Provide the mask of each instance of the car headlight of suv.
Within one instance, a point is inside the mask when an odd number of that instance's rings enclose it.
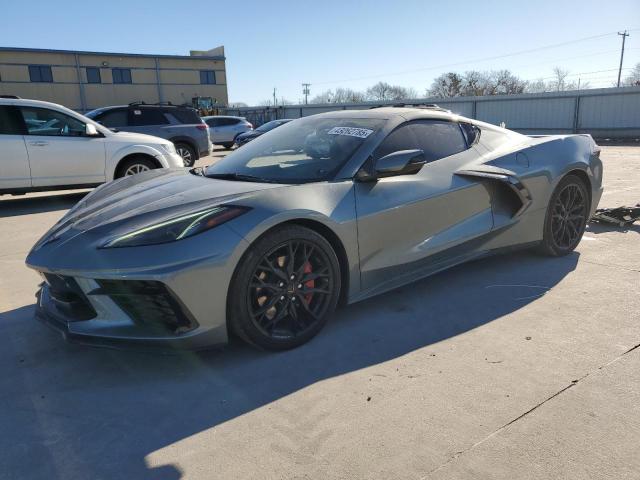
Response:
[[[152,245],[172,242],[187,238],[220,225],[247,212],[250,208],[237,206],[220,206],[184,215],[133,231],[113,238],[103,244],[101,248],[129,247],[136,246]]]
[[[171,154],[176,154],[176,152],[175,145],[172,143],[168,143],[166,144],[160,144],[161,147],[166,153]]]

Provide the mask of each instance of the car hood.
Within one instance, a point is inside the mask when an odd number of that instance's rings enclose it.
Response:
[[[186,169],[157,169],[121,179],[101,186],[89,194],[73,208],[35,245],[34,250],[43,244],[59,238],[91,231],[98,235],[110,236],[161,222],[184,214],[206,209],[217,205],[240,201],[266,189],[285,188],[289,185],[270,184],[213,179],[191,173]]]

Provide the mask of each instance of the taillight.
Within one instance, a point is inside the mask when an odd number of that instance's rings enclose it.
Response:
[[[196,125],[196,128],[200,130],[206,131],[208,128],[209,127],[205,124],[200,124]]]

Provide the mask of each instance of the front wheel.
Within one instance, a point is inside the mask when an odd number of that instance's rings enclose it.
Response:
[[[231,330],[246,341],[261,348],[271,350],[283,350],[296,347],[308,341],[320,331],[337,305],[341,287],[339,262],[333,249],[327,240],[313,230],[298,226],[288,226],[270,232],[256,242],[241,259],[231,283],[228,304],[228,314]]]
[[[584,181],[576,175],[568,175],[560,181],[551,197],[545,219],[543,239],[540,249],[542,253],[552,256],[563,256],[568,254],[576,248],[584,233],[590,209],[590,198]]]
[[[157,166],[154,162],[149,159],[142,156],[134,156],[124,161],[119,167],[115,176],[117,178],[128,176],[144,172],[153,169],[157,168]]]
[[[182,157],[183,161],[185,167],[189,167],[193,166],[196,160],[196,153],[194,149],[190,145],[183,143],[175,143],[176,153]]]

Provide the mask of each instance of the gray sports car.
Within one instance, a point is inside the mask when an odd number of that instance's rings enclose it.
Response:
[[[173,347],[202,348],[225,342],[231,332],[257,347],[276,350],[295,347],[311,339],[323,327],[338,304],[356,302],[466,261],[514,247],[536,247],[550,256],[566,255],[576,247],[602,193],[602,167],[597,146],[589,135],[529,136],[459,116],[433,106],[397,106],[358,111],[332,112],[295,120],[260,137],[205,169],[155,170],[111,182],[94,190],[75,206],[34,246],[25,262],[45,278],[37,295],[37,315],[72,340],[103,344],[135,342]]]

